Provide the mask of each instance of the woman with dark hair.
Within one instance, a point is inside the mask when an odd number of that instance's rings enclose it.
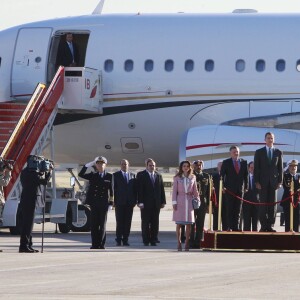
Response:
[[[191,230],[191,226],[194,222],[194,215],[192,201],[193,198],[197,198],[200,202],[199,194],[197,189],[196,178],[192,171],[191,165],[189,161],[181,161],[178,172],[174,178],[173,183],[172,206],[173,204],[173,220],[176,224],[176,231],[178,246],[178,251],[182,251],[181,240],[181,231],[182,225],[186,226],[186,230],[185,251],[189,251],[189,239]]]

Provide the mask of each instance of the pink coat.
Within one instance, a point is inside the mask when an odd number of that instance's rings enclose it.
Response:
[[[200,202],[199,194],[197,188],[196,179],[195,175],[191,174],[188,178],[175,176],[173,180],[173,185],[172,204],[177,204],[177,208],[175,211],[173,208],[173,221],[178,222],[187,222],[194,223],[194,213],[192,203],[192,199],[196,197]]]

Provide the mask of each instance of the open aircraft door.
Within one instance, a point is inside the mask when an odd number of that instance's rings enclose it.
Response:
[[[51,28],[21,28],[17,38],[13,62],[11,86],[12,97],[16,99],[29,99],[35,88],[38,82],[46,83],[48,52],[50,40],[50,37],[52,30]]]

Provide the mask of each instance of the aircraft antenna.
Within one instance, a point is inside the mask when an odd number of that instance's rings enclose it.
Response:
[[[105,0],[100,0],[98,4],[92,13],[93,14],[99,14],[99,16],[102,12]]]

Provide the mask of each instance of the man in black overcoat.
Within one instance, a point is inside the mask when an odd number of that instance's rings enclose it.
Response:
[[[138,192],[138,205],[141,210],[142,230],[142,236],[144,245],[147,246],[150,244],[155,247],[158,240],[159,224],[159,219],[160,209],[164,207],[166,203],[165,191],[162,176],[155,169],[156,164],[153,159],[149,158],[146,161],[146,170],[142,171],[137,174]]]
[[[258,229],[258,216],[259,206],[254,204],[251,204],[244,202],[242,207],[243,211],[243,230],[246,231],[251,231],[251,225],[252,227],[252,231],[257,231]],[[254,164],[252,160],[248,165],[248,171],[249,175],[248,177],[249,187],[248,191],[244,193],[244,199],[250,202],[255,203],[259,203],[258,196],[258,192],[255,185],[253,171],[254,173]]]
[[[34,215],[36,207],[45,207],[45,192],[46,186],[51,176],[51,169],[47,172],[39,172],[39,168],[30,168],[30,161],[36,158],[32,155],[31,155],[27,159],[27,166],[22,171],[20,177],[22,188],[20,203],[21,220],[21,230],[19,252],[24,253],[33,253],[39,251],[32,248],[32,231],[34,223]]]
[[[223,161],[220,173],[223,179],[225,189],[229,189],[225,193],[226,204],[227,208],[227,217],[228,229],[226,230],[233,231],[240,231],[239,225],[242,202],[234,196],[243,197],[244,192],[248,191],[248,176],[247,161],[239,158],[240,149],[236,146],[230,146],[230,155],[231,157]],[[233,193],[234,195],[230,194]]]
[[[78,66],[79,60],[79,53],[77,45],[73,41],[73,37],[72,33],[68,33],[67,32],[65,41],[61,42],[58,48],[57,60],[57,64],[60,65],[67,67],[73,67]]]
[[[137,202],[137,193],[136,178],[135,174],[129,171],[129,163],[127,159],[122,159],[120,165],[121,163],[121,170],[113,174],[113,180],[114,200],[116,223],[116,242],[117,246],[121,246],[121,242],[125,246],[129,246],[128,240],[130,233],[133,211],[133,209]]]
[[[275,223],[276,211],[275,204],[277,197],[277,189],[282,186],[283,176],[283,169],[282,152],[278,149],[274,147],[275,138],[273,133],[267,132],[265,135],[265,140],[266,146],[257,150],[256,150],[254,158],[254,178],[257,189],[259,190],[260,200],[261,203],[267,203],[270,205],[260,205],[259,210],[259,218],[261,225],[260,232],[276,232],[272,227]]]
[[[100,156],[96,157],[94,161],[86,164],[81,170],[78,175],[80,177],[85,179],[89,181],[89,185],[86,198],[86,204],[90,205],[91,209],[91,234],[92,244],[90,249],[105,249],[106,235],[106,228],[107,214],[109,205],[113,205],[112,196],[113,198],[112,181],[112,174],[106,172],[105,169],[107,162],[107,158]],[[94,172],[86,173],[88,167],[93,167],[97,170]]]

